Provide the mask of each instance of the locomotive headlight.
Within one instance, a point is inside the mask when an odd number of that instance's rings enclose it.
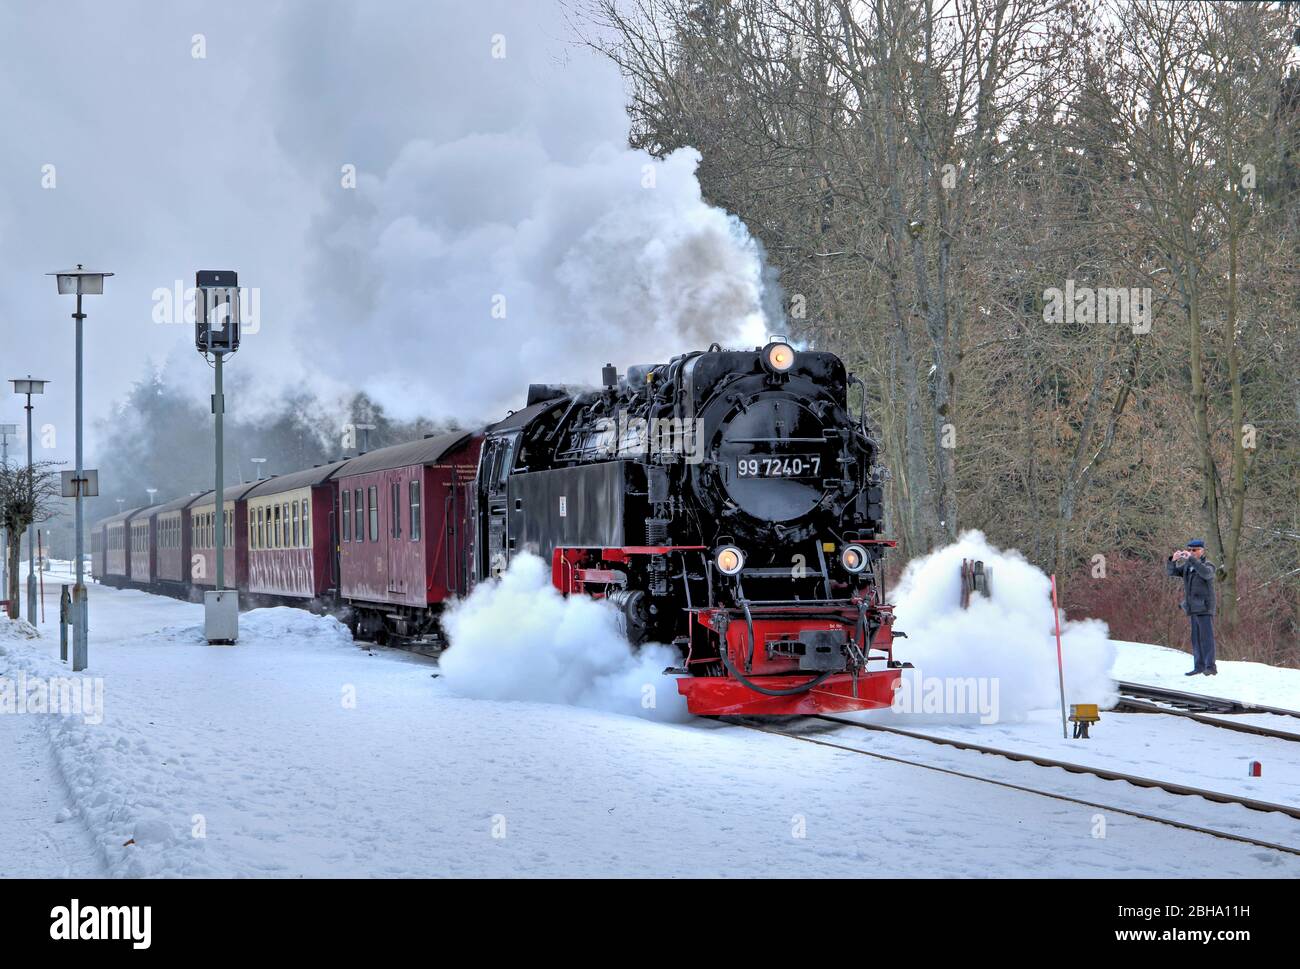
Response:
[[[764,349],[764,359],[769,369],[778,373],[786,372],[792,367],[795,359],[795,351],[789,344],[782,342],[772,342]]]
[[[862,571],[867,563],[867,554],[865,548],[856,544],[851,544],[844,547],[841,553],[841,563],[848,572],[856,574]]]
[[[725,575],[734,575],[740,572],[744,564],[744,553],[737,547],[730,545],[721,547],[716,553],[715,562],[719,570]]]

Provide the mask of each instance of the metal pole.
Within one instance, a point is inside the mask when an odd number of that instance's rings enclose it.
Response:
[[[69,587],[65,584],[61,586],[60,603],[60,659],[66,661],[68,657],[68,626],[70,619],[69,615],[70,607]]]
[[[28,621],[34,625],[37,623],[36,610],[35,542],[34,533],[34,522],[29,522],[27,530],[29,558],[29,573],[27,583],[27,609]],[[27,458],[29,479],[28,486],[34,488],[34,480],[32,434],[32,413],[31,394],[28,392],[26,409],[27,415]]]
[[[215,356],[215,390],[214,401],[216,453],[215,457],[216,479],[215,497],[216,505],[216,591],[224,589],[224,539],[225,535],[223,481],[223,414],[224,408],[222,374],[223,353],[217,352]]]
[[[8,542],[9,536],[7,528],[0,528],[0,598],[8,599],[9,593],[7,578]],[[3,465],[7,473],[8,449],[8,433],[2,436]]]
[[[72,668],[74,672],[84,670],[88,663],[87,619],[88,611],[84,581],[84,533],[82,495],[83,481],[83,436],[82,432],[83,412],[83,367],[82,336],[84,315],[82,311],[82,296],[79,291],[76,298],[75,329],[75,450],[76,473],[75,520],[76,536],[75,545],[76,565],[73,597],[74,609],[74,639]],[[82,287],[78,279],[78,291]]]
[[[1054,613],[1056,642],[1057,646],[1058,672],[1060,691],[1061,714],[1063,734],[1063,739],[1069,739],[1067,722],[1063,670],[1063,663],[1060,628],[1059,610],[1055,576],[1054,573],[1051,577],[1051,594]]]

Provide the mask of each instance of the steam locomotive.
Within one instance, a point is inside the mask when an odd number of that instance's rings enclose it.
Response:
[[[881,553],[895,543],[882,538],[882,470],[864,420],[848,413],[848,376],[841,360],[828,352],[799,352],[779,339],[753,352],[720,349],[684,354],[665,364],[630,367],[622,378],[607,365],[601,389],[581,394],[535,384],[529,391],[530,418],[486,434],[480,466],[481,575],[496,575],[523,549],[551,561],[553,583],[563,594],[600,596],[618,608],[629,640],[673,643],[683,656],[677,684],[693,713],[783,714],[888,706],[900,666],[892,657],[892,609],[882,599]]]
[[[780,338],[759,349],[693,351],[661,364],[605,369],[599,390],[532,385],[525,408],[480,431],[441,435],[225,490],[220,513],[212,492],[120,513],[93,526],[93,572],[102,582],[191,597],[210,584],[219,553],[246,606],[284,603],[343,615],[360,637],[436,641],[442,606],[505,571],[514,556],[529,551],[550,563],[553,583],[562,594],[601,597],[617,610],[629,641],[673,644],[681,661],[671,672],[692,713],[773,715],[852,710],[890,705],[903,665],[892,658],[892,607],[883,600],[882,554],[895,543],[882,537],[882,469],[863,417],[848,413],[849,374],[833,353],[799,351]],[[213,549],[214,517],[227,514],[226,549]]]

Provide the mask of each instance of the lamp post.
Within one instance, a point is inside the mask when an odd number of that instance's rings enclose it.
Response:
[[[210,353],[214,359],[214,392],[212,400],[215,428],[215,482],[214,499],[216,576],[214,591],[205,593],[205,636],[210,645],[234,645],[238,635],[238,592],[224,590],[225,523],[223,451],[223,417],[224,413],[223,368],[224,357],[237,351],[240,337],[238,276],[234,271],[209,271],[196,272],[195,325],[196,349],[206,358]]]
[[[45,386],[49,381],[33,379],[29,373],[26,379],[12,378],[14,394],[26,396],[27,456],[29,488],[35,488],[33,462],[32,417],[33,406],[31,402],[32,395],[43,395]],[[29,550],[29,572],[27,580],[27,607],[28,621],[35,625],[37,620],[36,609],[37,587],[35,573],[35,548],[36,544],[34,523],[29,522],[27,530]]]
[[[149,496],[149,503],[151,507],[154,503],[154,497],[159,489],[153,487],[145,489]]]
[[[6,528],[0,528],[0,596],[7,597],[8,593],[7,575],[8,549],[9,534]],[[17,436],[17,424],[0,424],[0,451],[2,455],[3,466],[7,471],[9,436]]]
[[[255,464],[256,470],[256,480],[259,481],[263,480],[262,466],[266,463],[267,459],[263,457],[259,458],[251,458],[250,461]]]
[[[116,498],[115,500],[118,506],[119,515],[123,509],[125,498]]]
[[[74,270],[47,274],[56,276],[58,294],[76,296],[74,317],[75,325],[75,474],[72,480],[75,504],[75,579],[72,608],[75,623],[72,668],[74,672],[85,669],[88,659],[87,620],[88,614],[84,581],[84,524],[82,498],[87,491],[83,465],[83,436],[82,432],[83,410],[83,322],[86,317],[82,310],[82,296],[87,295],[103,295],[104,279],[113,273],[88,271],[79,263]]]

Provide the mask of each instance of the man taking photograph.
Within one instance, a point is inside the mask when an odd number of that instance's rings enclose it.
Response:
[[[1185,675],[1189,676],[1198,674],[1217,675],[1213,623],[1216,607],[1214,584],[1215,568],[1205,557],[1204,540],[1192,539],[1185,549],[1176,550],[1167,560],[1166,569],[1168,575],[1183,578],[1184,595],[1180,606],[1190,619],[1194,669]]]

